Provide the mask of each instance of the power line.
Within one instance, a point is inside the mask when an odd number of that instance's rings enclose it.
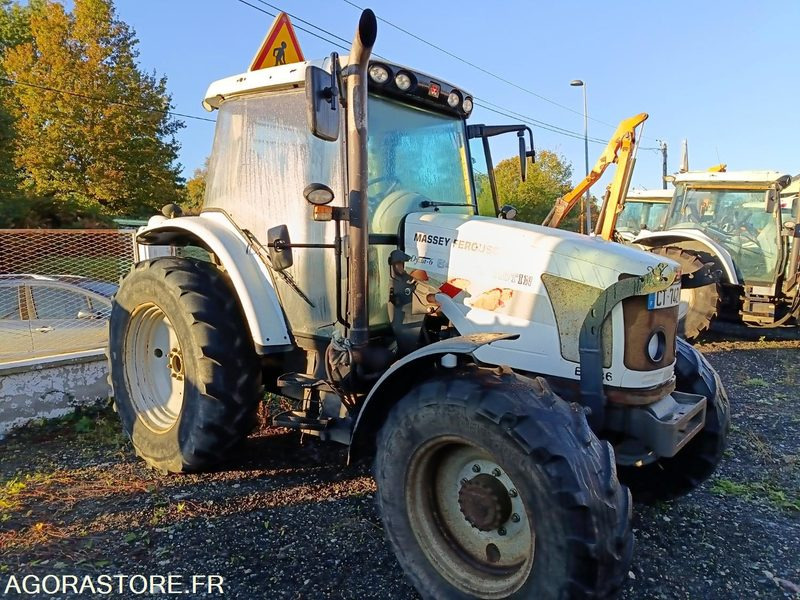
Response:
[[[513,119],[518,119],[534,127],[546,130],[555,133],[582,140],[584,139],[584,135],[538,120],[523,114],[498,105],[481,98],[475,97],[474,99],[476,105],[495,113]],[[606,145],[608,141],[599,138],[589,137],[589,141],[597,144]]]
[[[510,118],[522,119],[532,126],[555,133],[578,139],[584,139],[583,134],[573,131],[516,113],[512,110],[495,104],[487,100],[475,97],[476,104],[483,108]],[[278,7],[264,0],[253,0],[280,12],[284,12],[292,18],[318,30],[340,41],[336,42],[308,29],[295,24],[295,28],[305,32],[324,41],[332,44],[348,52],[350,41],[297,16],[282,10]],[[251,3],[247,0],[235,0],[241,3],[274,18],[277,14],[264,9]],[[418,37],[387,21],[380,19],[390,25],[418,39]],[[592,142],[604,145],[608,142],[597,138],[589,138]],[[447,51],[425,41],[420,40],[438,49],[465,62]],[[377,53],[372,53],[377,57],[387,61],[386,58]],[[471,66],[488,73],[489,72],[467,62]],[[576,111],[571,111],[577,114],[583,114]],[[358,8],[354,3],[348,3]],[[494,109],[486,105],[492,105]]]
[[[145,112],[164,114],[194,120],[216,123],[215,119],[186,114],[168,110],[152,108],[134,104],[92,96],[80,93],[56,88],[40,84],[11,79],[6,77],[0,77],[0,81],[4,82],[8,85],[18,85],[80,98],[100,103],[117,105]]]
[[[349,51],[349,41],[341,37],[287,12],[290,17],[298,21],[305,23],[314,28],[340,41],[332,41],[313,31],[298,25],[293,25],[294,28],[303,31],[337,47],[344,50]],[[277,13],[273,13],[251,3],[246,0],[237,0],[237,1],[258,11],[273,17],[277,17]],[[262,0],[255,0],[280,12],[286,12]]]
[[[530,89],[520,85],[499,75],[439,46],[388,20],[376,15],[377,19],[397,30],[436,50],[493,78],[526,93],[567,111],[583,116],[583,113],[544,96]],[[589,116],[589,120],[614,128],[616,126],[596,118]],[[350,0],[341,0],[351,6],[360,10],[365,9]],[[557,129],[563,129],[563,128],[553,125],[549,125]],[[652,140],[659,141],[654,138],[643,138]],[[651,147],[643,149],[654,149]]]
[[[583,113],[546,97],[530,89],[520,85],[476,64],[461,57],[419,36],[408,30],[381,17],[377,17],[378,20],[403,33],[454,59],[519,90],[553,105],[571,112],[582,116]],[[365,9],[350,0],[341,0],[351,6],[360,10]],[[610,127],[615,126],[597,119],[589,117],[593,121],[597,122]]]

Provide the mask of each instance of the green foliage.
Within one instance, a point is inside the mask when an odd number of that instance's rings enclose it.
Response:
[[[195,169],[192,177],[186,181],[184,193],[184,198],[182,206],[185,214],[199,214],[204,202],[206,187],[206,179],[208,171],[208,159],[206,159],[203,167]]]
[[[9,78],[21,83],[3,87],[4,100],[13,123],[13,163],[23,194],[11,203],[33,198],[49,198],[79,213],[136,216],[149,215],[165,203],[178,201],[181,179],[176,161],[178,145],[174,135],[184,125],[163,112],[171,107],[165,79],[141,71],[136,63],[138,43],[132,30],[115,16],[112,0],[75,0],[71,14],[58,2],[41,0],[30,4],[28,11],[2,0],[3,27],[13,32],[13,43],[2,49],[0,68]],[[0,136],[9,131],[0,117]],[[64,211],[56,209],[43,213],[59,215]]]
[[[726,479],[717,479],[712,483],[711,490],[714,494],[740,497],[749,500],[765,500],[784,510],[800,511],[800,497],[795,493],[790,492],[769,481],[741,483]]]
[[[527,181],[521,182],[519,158],[515,157],[503,160],[495,167],[494,171],[500,203],[513,205],[519,210],[517,220],[533,223],[540,223],[544,220],[557,198],[569,191],[572,187],[571,181],[572,169],[564,157],[547,150],[540,150],[537,155],[536,163],[528,165]],[[564,222],[563,228],[576,229],[578,221],[577,211],[573,211]]]

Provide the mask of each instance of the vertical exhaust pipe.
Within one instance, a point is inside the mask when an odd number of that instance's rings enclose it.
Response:
[[[367,136],[367,74],[369,59],[377,34],[377,20],[372,10],[366,9],[362,13],[352,45],[346,70],[347,110],[348,194],[349,218],[349,255],[348,259],[349,273],[350,341],[355,362],[361,362],[362,352],[369,340],[368,305],[368,259]]]

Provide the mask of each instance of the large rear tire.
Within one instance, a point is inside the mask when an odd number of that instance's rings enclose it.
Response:
[[[678,333],[689,341],[695,341],[706,331],[710,328],[712,321],[718,316],[721,294],[721,286],[716,282],[711,284],[695,288],[682,289],[679,310],[679,318]],[[679,263],[683,274],[691,274],[703,268],[706,262],[713,260],[710,256],[704,253],[699,254],[674,247],[653,248],[652,252],[665,256]]]
[[[260,368],[234,289],[227,276],[210,263],[188,259],[168,257],[138,263],[124,279],[113,301],[109,339],[110,375],[117,412],[137,454],[154,467],[162,471],[177,472],[204,470],[223,460],[230,449],[252,429],[261,392]]]
[[[614,598],[626,580],[632,553],[629,492],[617,480],[611,446],[598,440],[589,428],[583,410],[556,397],[542,379],[532,380],[509,373],[475,369],[430,380],[416,387],[393,407],[379,434],[375,473],[378,486],[378,501],[387,535],[403,569],[423,597],[436,599],[463,598]]]
[[[700,353],[684,340],[677,339],[677,348],[675,370],[677,391],[703,395],[707,398],[706,418],[703,429],[674,457],[661,459],[641,467],[618,466],[620,480],[630,488],[635,501],[647,504],[674,499],[692,491],[714,472],[722,458],[730,425],[730,409],[728,397],[717,374]]]

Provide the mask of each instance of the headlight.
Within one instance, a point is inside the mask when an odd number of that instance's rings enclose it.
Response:
[[[465,98],[462,104],[462,108],[464,112],[468,114],[472,112],[473,108],[473,102],[472,98],[468,97],[466,98]]]
[[[447,102],[450,107],[456,109],[461,103],[461,96],[458,92],[454,90],[448,95]]]
[[[663,331],[660,330],[653,333],[650,337],[647,344],[646,351],[648,359],[654,363],[660,362],[664,357],[666,346],[666,337]]]
[[[395,77],[395,85],[402,91],[407,91],[411,88],[413,84],[413,80],[411,76],[407,73],[400,71]]]
[[[381,65],[371,65],[368,72],[371,79],[375,82],[379,84],[383,84],[389,79],[390,75],[389,70],[385,67]]]

